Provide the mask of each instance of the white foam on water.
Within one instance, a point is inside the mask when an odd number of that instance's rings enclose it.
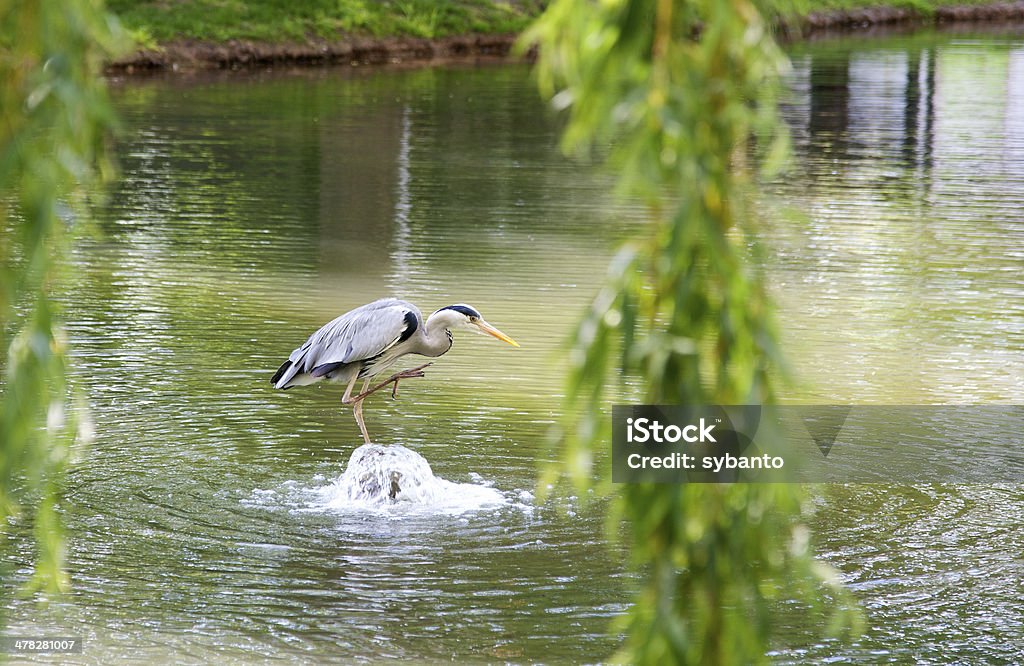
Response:
[[[239,499],[243,507],[274,512],[283,511],[293,514],[334,514],[344,519],[345,525],[367,527],[363,521],[383,519],[388,522],[447,516],[466,522],[475,514],[512,512],[530,520],[536,519],[536,504],[532,491],[517,489],[504,491],[494,487],[494,481],[474,472],[469,472],[470,483],[455,483],[434,475],[428,462],[418,453],[400,445],[386,446],[372,444],[359,447],[353,451],[343,473],[337,477],[330,473],[318,473],[306,482],[287,480],[272,488],[254,488],[249,496]]]
[[[510,504],[510,500],[478,475],[470,474],[475,483],[454,483],[434,475],[428,462],[418,453],[400,445],[388,445],[366,444],[354,450],[342,475],[330,485],[316,490],[318,508],[330,511],[383,513],[392,515],[427,514],[460,515],[468,512],[499,508]]]

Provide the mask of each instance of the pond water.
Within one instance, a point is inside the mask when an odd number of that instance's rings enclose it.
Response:
[[[11,603],[11,632],[85,637],[84,663],[135,662],[370,661],[385,659],[578,662],[600,660],[618,646],[608,626],[627,607],[634,581],[606,534],[601,503],[561,495],[543,504],[533,501],[538,468],[555,457],[545,441],[562,399],[562,346],[583,306],[595,294],[612,251],[644,223],[641,209],[610,200],[609,176],[564,159],[557,151],[558,124],[539,102],[525,66],[459,67],[407,71],[343,69],[132,81],[115,89],[125,128],[119,151],[124,174],[92,235],[76,248],[67,315],[79,382],[91,405],[98,435],[66,481],[71,596],[44,610],[25,600]],[[901,404],[1020,403],[1024,398],[1024,44],[1020,34],[965,34],[824,41],[796,46],[786,112],[797,154],[792,172],[766,186],[770,272],[795,381],[785,397],[790,401]],[[785,661],[1021,661],[1024,657],[1024,492],[1017,486],[832,486],[819,489],[813,521],[822,557],[837,567],[866,610],[869,631],[853,645],[820,640],[815,617],[797,620],[775,657]],[[394,293],[428,311],[464,301],[522,344],[518,350],[489,338],[456,334],[454,349],[392,399],[382,393],[367,400],[365,417],[374,440],[407,446],[427,459],[435,475],[458,486],[458,499],[431,511],[350,510],[331,491],[361,437],[336,385],[272,391],[269,375],[312,330],[350,307]],[[30,552],[15,554],[23,576]]]

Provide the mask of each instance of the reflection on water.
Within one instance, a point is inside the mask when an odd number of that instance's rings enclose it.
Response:
[[[800,399],[910,404],[1019,401],[1024,392],[1024,365],[1020,362],[1024,329],[1024,291],[1020,277],[1024,248],[1024,53],[1018,39],[960,38],[936,41],[932,38],[885,42],[837,43],[802,49],[794,55],[793,90],[786,112],[801,157],[795,170],[773,188],[777,198],[806,217],[791,236],[774,238],[780,250],[777,294],[784,305],[786,344],[805,384]]]
[[[381,660],[583,661],[600,659],[615,650],[608,624],[630,600],[631,581],[620,554],[607,546],[600,506],[569,498],[530,509],[538,462],[550,459],[544,438],[560,407],[561,343],[600,281],[611,249],[641,228],[641,212],[609,200],[607,177],[566,161],[555,150],[557,131],[522,67],[357,73],[341,70],[131,83],[117,91],[127,130],[121,149],[125,177],[102,214],[101,233],[79,245],[67,311],[80,381],[92,404],[100,438],[67,480],[73,597],[47,611],[15,601],[13,625],[86,638],[85,662],[136,661]],[[1014,37],[927,37],[799,46],[786,110],[799,156],[793,172],[769,186],[771,278],[796,379],[789,400],[886,403],[1021,402],[1024,392],[1021,360],[1024,239],[1024,42]],[[816,628],[797,616],[781,660],[1021,660],[1020,572],[1022,492],[1015,488],[851,487],[824,490],[815,519],[825,557],[839,568],[869,611],[870,633],[854,646],[815,642]],[[520,350],[456,332],[455,348],[393,400],[375,395],[365,405],[375,437],[412,448],[445,480],[493,488],[505,501],[480,511],[404,518],[325,511],[322,492],[336,481],[361,438],[337,386],[273,392],[267,379],[298,340],[342,311],[393,293],[427,310],[469,301],[524,346]]]

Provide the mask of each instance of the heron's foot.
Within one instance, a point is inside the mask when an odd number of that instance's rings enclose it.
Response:
[[[393,399],[397,399],[397,394],[399,382],[402,379],[425,377],[423,369],[432,364],[432,362],[418,367],[397,373],[388,380],[388,382],[393,382],[391,391]]]
[[[389,385],[393,384],[392,393],[392,397],[397,397],[397,387],[399,380],[403,379],[425,377],[423,370],[433,363],[429,362],[418,367],[402,371],[395,374],[386,380],[374,386],[354,397],[351,401],[360,401],[371,394]]]

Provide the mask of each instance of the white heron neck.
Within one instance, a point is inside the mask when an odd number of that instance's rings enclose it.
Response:
[[[423,338],[427,356],[440,356],[449,350],[454,342],[450,330],[461,322],[461,315],[447,310],[441,310],[431,315],[426,321],[424,325]]]

